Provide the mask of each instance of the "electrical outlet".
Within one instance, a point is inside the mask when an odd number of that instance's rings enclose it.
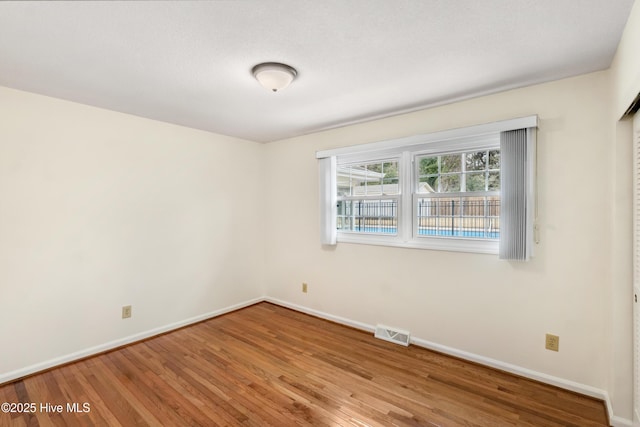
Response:
[[[132,315],[132,309],[131,305],[127,305],[129,306],[123,306],[122,309],[122,317],[123,319],[130,318]]]
[[[546,339],[545,348],[549,350],[555,351],[559,351],[559,336],[550,334],[546,334]]]
[[[307,293],[308,289],[308,287],[307,283],[302,283],[302,291],[303,293]]]

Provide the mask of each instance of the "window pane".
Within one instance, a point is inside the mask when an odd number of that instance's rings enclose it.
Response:
[[[480,172],[478,173],[470,173],[466,174],[466,191],[485,191],[485,172]]]
[[[366,173],[366,177],[363,182],[360,183],[360,186],[355,188],[354,195],[358,196],[369,195],[382,195],[382,182],[384,175],[382,171],[382,164],[376,163],[378,164],[368,164],[364,166]]]
[[[457,154],[443,154],[438,156],[418,157],[417,180],[417,187],[416,192],[420,194],[433,193],[473,192],[486,191],[500,191],[500,150],[491,150],[489,151],[479,151]],[[464,176],[464,186],[462,185]]]
[[[337,229],[343,231],[347,231],[359,233],[384,234],[397,234],[397,230],[398,200],[348,200],[346,201],[339,201],[337,205]]]
[[[465,165],[467,171],[478,171],[485,170],[487,165],[487,153],[488,152],[484,151],[479,152],[467,153],[465,157]]]
[[[384,162],[382,165],[382,172],[384,175],[382,181],[383,186],[382,193],[387,195],[400,193],[399,184],[399,168],[397,160],[392,162]]]
[[[444,175],[440,177],[440,192],[460,192],[460,184],[461,180],[460,178],[460,174],[453,175]]]
[[[352,190],[354,186],[359,184],[360,180],[357,178],[365,175],[364,169],[356,166],[337,166],[337,192],[338,196],[348,196],[352,194]]]
[[[491,191],[499,191],[500,189],[500,173],[498,172],[489,172],[488,177],[488,190]]]
[[[441,167],[440,173],[461,172],[461,154],[453,154],[451,155],[446,155],[440,156],[440,164],[441,162],[440,169]]]
[[[367,163],[339,166],[337,169],[337,193],[339,197],[352,196],[366,196],[388,194],[399,194],[399,166],[397,161],[387,161],[383,162]]]
[[[500,168],[500,151],[498,150],[491,150],[493,151],[489,151],[489,169],[495,169],[499,170]]]
[[[417,193],[432,193],[437,192],[438,184],[438,176],[436,175],[434,176],[428,176],[420,177],[417,189]]]
[[[471,197],[437,198],[424,197],[418,199],[417,214],[417,232],[419,236],[456,237],[487,239],[499,239],[499,226],[500,204],[499,197]]]
[[[439,173],[438,166],[438,157],[424,157],[420,158],[419,165],[419,170],[418,172],[420,176],[429,175],[436,175]]]
[[[337,193],[338,197],[345,196],[349,196],[350,194],[350,186],[348,182],[341,182],[338,178]]]

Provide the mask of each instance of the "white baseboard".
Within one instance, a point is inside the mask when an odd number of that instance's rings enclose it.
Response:
[[[611,426],[616,427],[633,427],[633,424],[631,420],[615,416],[610,416],[610,422]],[[608,408],[609,410],[609,404],[608,406],[607,404]]]
[[[526,368],[450,347],[431,342],[420,338],[411,337],[411,343],[418,346],[487,366],[547,384],[599,399],[605,403],[611,425],[615,427],[632,427],[631,420],[614,415],[607,391],[583,384],[531,370]],[[326,313],[313,309],[274,298],[265,297],[265,301],[298,311],[369,332],[375,331],[375,326]]]
[[[205,320],[219,316],[254,304],[265,301],[300,312],[372,333],[375,331],[375,326],[334,315],[271,297],[260,297],[177,322],[136,334],[39,363],[6,373],[0,375],[0,385],[29,375],[107,351]],[[613,427],[633,427],[631,420],[614,415],[609,397],[606,391],[589,386],[503,362],[418,338],[412,337],[410,342],[415,345],[474,362],[562,388],[599,399],[604,400],[609,416],[610,422]]]
[[[91,356],[167,332],[205,320],[219,316],[266,300],[262,297],[240,303],[220,309],[177,322],[132,335],[106,343],[42,362],[3,374],[0,374],[0,384],[15,380],[29,375]]]
[[[373,333],[375,330],[375,326],[370,325],[338,316],[333,315],[299,305],[274,298],[269,297],[265,297],[264,301],[268,302],[297,311],[302,312],[317,317],[362,330]]]

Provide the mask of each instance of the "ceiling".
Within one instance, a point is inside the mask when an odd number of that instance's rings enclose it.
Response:
[[[634,0],[229,0],[225,1],[180,1],[0,2],[0,85],[241,138],[268,142],[462,99],[609,68]],[[273,94],[260,86],[250,73],[255,64],[272,61],[287,63],[298,70],[298,77],[289,88]]]

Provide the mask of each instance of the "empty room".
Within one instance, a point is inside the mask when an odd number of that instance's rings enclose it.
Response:
[[[640,2],[633,0],[398,0],[233,0],[224,1],[0,1],[0,426],[236,426],[640,426],[640,112]]]

